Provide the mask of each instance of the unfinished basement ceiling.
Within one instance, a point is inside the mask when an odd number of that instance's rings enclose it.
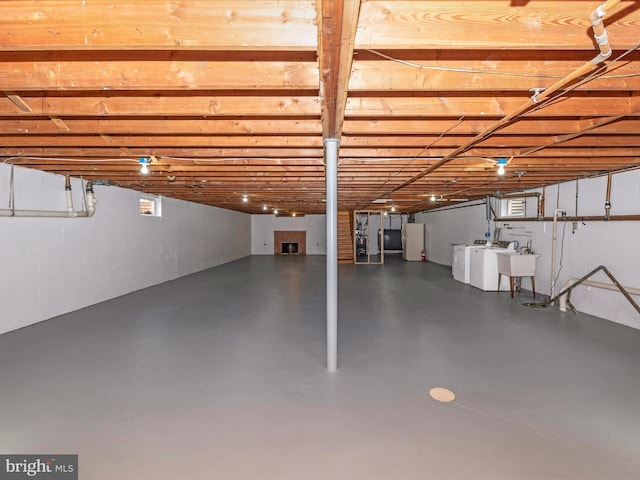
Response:
[[[0,161],[249,213],[324,213],[323,138],[339,138],[338,199],[340,209],[391,208],[410,213],[499,192],[507,193],[640,165],[640,1],[609,2],[604,21],[612,51],[610,57],[536,104],[531,100],[599,54],[588,16],[603,2],[515,0],[439,1],[401,0],[261,0],[37,1],[3,0],[0,13]],[[151,158],[149,175],[141,175],[139,157]],[[505,176],[496,175],[498,158],[508,159]],[[521,110],[522,117],[508,118]]]

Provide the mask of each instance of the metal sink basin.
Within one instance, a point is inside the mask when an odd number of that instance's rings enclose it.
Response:
[[[499,274],[511,277],[533,277],[535,274],[536,260],[539,255],[537,254],[521,254],[514,252],[497,252],[498,268]]]

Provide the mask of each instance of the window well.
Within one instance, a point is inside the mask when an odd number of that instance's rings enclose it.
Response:
[[[161,217],[161,197],[151,196],[146,195],[140,197],[139,202],[139,215]]]

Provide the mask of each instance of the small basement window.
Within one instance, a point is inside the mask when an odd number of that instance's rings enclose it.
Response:
[[[503,199],[501,205],[501,217],[525,217],[526,211],[526,198],[509,198],[507,199]]]
[[[161,197],[151,196],[146,195],[140,197],[139,202],[139,215],[161,217]]]

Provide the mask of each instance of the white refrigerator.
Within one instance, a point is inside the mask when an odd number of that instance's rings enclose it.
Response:
[[[422,251],[426,248],[424,247],[425,231],[425,224],[407,223],[402,226],[402,251],[403,259],[407,261],[421,261],[422,257]]]

